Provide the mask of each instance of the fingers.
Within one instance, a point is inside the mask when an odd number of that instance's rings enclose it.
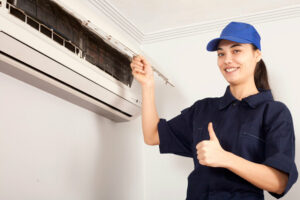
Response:
[[[206,149],[207,148],[203,147],[203,145],[199,145],[197,149],[197,159],[200,161],[206,158]]]
[[[141,55],[134,55],[133,58],[133,60],[140,62],[142,62],[144,64],[148,64],[147,60]]]
[[[208,145],[209,143],[209,141],[208,140],[204,140],[200,142],[196,145],[196,149],[200,149],[203,148],[203,147]]]
[[[144,68],[144,66],[138,63],[133,63],[135,62],[131,63],[130,65],[132,69],[133,73],[145,73]]]
[[[145,74],[145,71],[141,69],[134,68],[133,71],[133,73],[138,73]]]
[[[147,63],[147,62],[144,58],[143,56],[139,55],[135,56],[134,55],[132,61],[130,65],[132,69],[133,73],[143,73],[144,75],[145,71],[145,63]]]
[[[137,55],[133,56],[132,62],[140,63],[143,64],[143,61],[146,59],[141,55]]]
[[[196,147],[197,151],[197,159],[198,159],[200,164],[203,165],[207,165],[207,161],[206,161],[208,157],[207,156],[207,146],[208,142],[206,141],[201,141],[203,142],[199,142]]]

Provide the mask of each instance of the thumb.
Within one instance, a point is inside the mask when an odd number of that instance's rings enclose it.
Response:
[[[208,125],[208,129],[210,138],[210,140],[218,140],[218,139],[214,131],[212,122],[211,121]]]

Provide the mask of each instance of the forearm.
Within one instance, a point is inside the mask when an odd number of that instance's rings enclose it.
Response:
[[[249,161],[230,152],[227,152],[227,157],[225,167],[226,168],[243,178],[257,187],[267,191],[272,192],[279,194],[280,194],[285,191],[284,190],[286,186],[288,178],[287,174],[284,173],[271,167],[261,164],[256,163]]]
[[[156,110],[155,101],[154,82],[153,84],[149,84],[144,86],[142,86],[142,126],[144,137],[145,143],[148,144],[159,144],[158,132],[157,125],[159,121],[159,118]]]

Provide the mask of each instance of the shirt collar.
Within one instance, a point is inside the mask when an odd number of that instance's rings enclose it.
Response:
[[[266,101],[274,100],[272,95],[271,90],[258,89],[259,91],[259,93],[243,98],[241,101],[235,98],[232,94],[230,90],[230,86],[227,86],[224,96],[220,98],[219,104],[219,108],[220,110],[223,109],[235,101],[246,102],[251,108],[255,108],[258,105]]]

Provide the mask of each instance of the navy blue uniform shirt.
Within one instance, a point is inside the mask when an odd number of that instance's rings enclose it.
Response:
[[[196,145],[201,141],[205,140],[209,140],[208,123],[212,121],[214,130],[223,149],[233,153],[250,161],[266,165],[287,173],[289,176],[288,182],[284,192],[280,195],[275,193],[269,192],[272,196],[279,198],[284,196],[296,181],[298,176],[296,165],[294,161],[295,157],[295,138],[292,117],[288,108],[282,102],[274,101],[270,90],[259,90],[260,92],[254,95],[249,96],[241,100],[237,100],[231,93],[229,85],[223,97],[217,98],[207,98],[197,101],[191,106],[181,111],[181,114],[168,121],[161,118],[158,124],[158,128],[160,143],[159,147],[160,153],[170,153],[193,158],[194,164],[194,169],[188,177],[187,200],[259,200],[264,199],[263,190],[257,187],[229,170],[225,168],[218,168],[201,165],[197,157]]]

